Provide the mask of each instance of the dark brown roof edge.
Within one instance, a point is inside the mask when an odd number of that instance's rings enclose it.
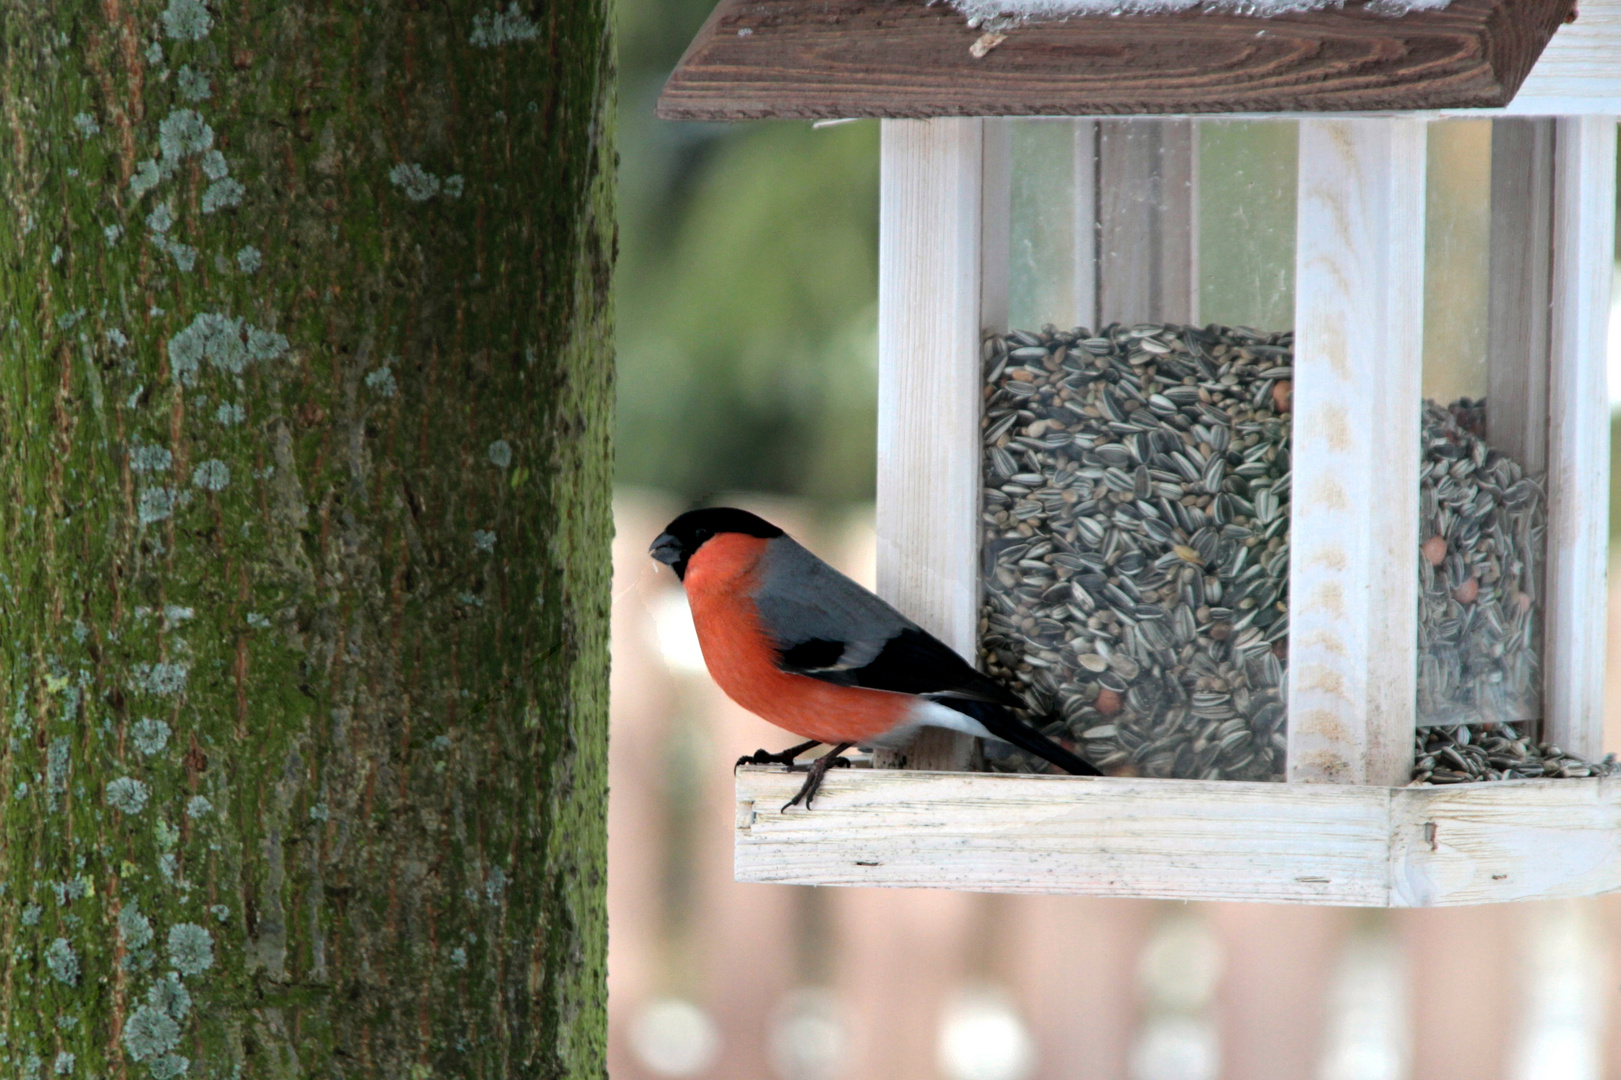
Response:
[[[947,4],[912,0],[721,0],[668,81],[657,114],[668,119],[726,120],[763,118],[912,117],[987,115],[1093,115],[1422,110],[1501,106],[1510,101],[1554,31],[1572,10],[1573,0],[1454,0],[1444,9],[1391,17],[1354,3],[1342,8],[1261,18],[1199,11],[1160,15],[1089,16],[1016,28],[978,57],[969,50],[983,35]]]

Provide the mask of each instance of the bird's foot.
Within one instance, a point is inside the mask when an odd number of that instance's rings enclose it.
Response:
[[[843,752],[851,747],[853,743],[842,743],[835,746],[824,755],[807,766],[807,778],[799,791],[781,810],[785,813],[789,808],[802,802],[805,808],[809,810],[828,770],[834,767],[850,767],[851,762],[841,756]]]
[[[780,764],[792,770],[796,768],[794,761],[801,754],[818,745],[819,740],[812,740],[794,746],[777,753],[772,753],[760,748],[753,754],[738,758],[734,766],[734,771],[745,764],[763,765]],[[797,768],[806,768],[806,766],[798,766]]]

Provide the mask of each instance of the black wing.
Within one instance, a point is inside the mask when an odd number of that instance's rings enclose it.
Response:
[[[837,684],[904,693],[991,702],[1011,708],[1025,708],[1023,701],[979,672],[955,652],[872,593],[832,568],[785,536],[773,541],[754,599],[766,629],[777,644],[780,668]]]
[[[1028,708],[1015,694],[986,677],[954,651],[870,592],[841,574],[787,537],[774,538],[753,597],[765,628],[776,644],[780,669],[841,685],[925,696],[979,721],[990,734],[1077,775],[1097,775],[1097,770],[1017,717],[1013,711]]]

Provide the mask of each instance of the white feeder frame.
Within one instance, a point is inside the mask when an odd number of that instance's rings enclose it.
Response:
[[[1287,783],[996,775],[964,772],[972,745],[965,737],[931,731],[908,753],[906,767],[831,772],[812,812],[780,810],[802,779],[773,768],[744,768],[737,777],[736,877],[740,881],[1409,907],[1581,896],[1621,889],[1621,778],[1522,780],[1408,788],[1416,710],[1417,505],[1427,127],[1438,115],[1294,116],[1299,125]],[[877,526],[879,592],[965,656],[974,657],[980,608],[981,336],[1007,329],[1007,121],[990,117],[882,121]],[[1495,116],[1581,110],[1549,121],[1552,136],[1551,245],[1544,739],[1585,757],[1601,757],[1610,419],[1605,374],[1616,200],[1616,117],[1621,111],[1621,0],[1582,4],[1579,37],[1557,34],[1509,109],[1448,115]],[[1350,438],[1330,442],[1321,419],[1332,409]]]

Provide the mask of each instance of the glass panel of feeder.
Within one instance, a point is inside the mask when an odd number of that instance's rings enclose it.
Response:
[[[1294,237],[1297,193],[1298,127],[1293,121],[1203,121],[1194,125],[1198,141],[1197,205],[1198,321],[1277,330],[1294,329]]]
[[[1079,273],[1083,260],[1076,245],[1090,243],[1090,233],[1077,234],[1080,202],[1088,203],[1084,216],[1091,223],[1090,191],[1077,191],[1077,179],[1089,190],[1091,178],[1078,170],[1078,155],[1083,131],[1093,126],[1064,119],[1023,119],[1009,122],[1007,149],[1010,156],[1008,252],[1009,325],[1036,328],[1048,324],[1066,328],[1092,320],[1091,275]],[[1084,313],[1079,299],[1082,292],[1087,293]]]
[[[1545,567],[1548,339],[1553,161],[1553,121],[1512,119],[1439,121],[1429,128],[1418,571],[1419,576],[1417,724],[1424,729],[1469,724],[1477,737],[1507,723],[1507,738],[1534,737],[1541,718],[1543,576]],[[1466,754],[1471,770],[1426,753],[1456,738],[1434,731],[1420,739],[1419,769],[1439,780],[1483,778],[1493,764],[1483,755]]]
[[[1292,122],[1014,121],[1010,131],[1009,330],[987,336],[983,466],[981,666],[1028,701],[1031,720],[1108,772],[1180,778],[1281,779],[1284,768],[1295,150]],[[990,767],[1013,771],[1043,766],[1005,747],[987,746]],[[1200,309],[1208,304],[1222,321],[1200,325]]]

